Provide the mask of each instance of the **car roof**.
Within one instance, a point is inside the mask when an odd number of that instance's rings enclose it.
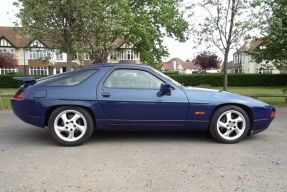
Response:
[[[114,63],[106,63],[102,64],[93,64],[83,68],[95,68],[110,67],[119,67],[123,68],[121,67],[134,68],[146,68],[144,69],[150,68],[150,66],[141,64],[130,64]]]

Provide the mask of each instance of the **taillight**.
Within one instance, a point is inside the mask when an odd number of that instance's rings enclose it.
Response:
[[[15,99],[25,99],[26,97],[26,92],[22,90],[18,90],[14,96],[12,97]]]
[[[274,110],[272,113],[271,111],[270,118],[275,118],[276,114],[276,112]]]

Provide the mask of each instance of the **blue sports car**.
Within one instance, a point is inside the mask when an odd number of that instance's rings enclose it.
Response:
[[[125,64],[104,64],[95,65],[56,75],[35,80],[31,77],[14,77],[16,79],[25,81],[25,84],[21,86],[11,101],[13,112],[22,120],[27,123],[44,128],[47,127],[53,139],[61,145],[70,146],[80,145],[89,139],[94,129],[103,130],[157,130],[162,129],[167,130],[195,130],[208,131],[218,141],[224,143],[235,143],[245,138],[248,134],[261,132],[267,128],[275,117],[275,108],[263,102],[244,96],[222,91],[184,86],[149,66]]]

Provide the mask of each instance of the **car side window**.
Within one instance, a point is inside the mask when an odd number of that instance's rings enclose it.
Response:
[[[37,81],[37,85],[46,86],[71,86],[76,85],[82,82],[86,79],[98,71],[96,70],[85,70],[81,71],[74,71],[56,75],[52,76],[49,77],[38,82]]]
[[[104,83],[104,86],[110,88],[124,88],[143,89],[159,89],[161,84],[163,81],[158,78],[150,73],[146,71],[129,69],[118,69],[114,71],[113,71],[109,77],[108,77]]]

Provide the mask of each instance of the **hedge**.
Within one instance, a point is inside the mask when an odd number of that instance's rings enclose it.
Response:
[[[9,75],[0,75],[0,88],[19,88],[20,86],[24,84],[24,82],[22,81],[15,80],[14,81],[13,76]]]
[[[251,86],[287,86],[287,74],[228,74],[228,86],[240,86],[244,87]],[[209,85],[215,87],[223,86],[223,81],[224,77],[223,74],[194,74],[190,75],[178,74],[168,74],[170,77],[186,86],[190,86]],[[0,75],[0,88],[17,88],[21,86],[25,82],[14,80],[12,77],[16,75]]]
[[[287,86],[287,74],[228,74],[228,86],[237,86],[241,87],[254,86]],[[190,75],[174,74],[170,74],[169,76],[180,83],[181,83],[186,86],[190,86],[209,85],[213,87],[216,87],[223,86],[223,82],[224,78],[223,74],[194,74]]]
[[[14,74],[8,74],[6,75],[0,75],[0,88],[18,88],[25,83],[25,82],[17,80],[14,80],[13,77],[19,77],[24,75]],[[34,76],[32,77],[38,78],[45,77],[43,76]]]

